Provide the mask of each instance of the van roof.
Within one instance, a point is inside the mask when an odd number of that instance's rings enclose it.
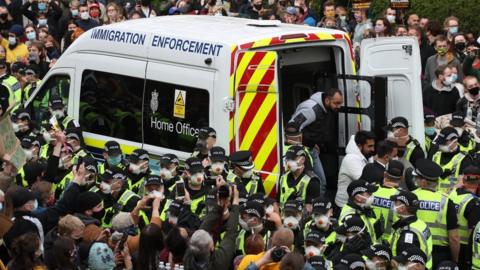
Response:
[[[302,33],[316,33],[321,32],[331,34],[345,34],[342,31],[330,29],[313,27],[302,25],[285,24],[278,21],[267,21],[230,17],[209,16],[187,15],[178,15],[176,16],[162,16],[144,19],[130,20],[120,23],[109,25],[104,27],[112,29],[123,30],[135,30],[141,32],[154,34],[163,33],[167,33],[171,36],[176,36],[184,38],[202,40],[214,43],[222,43],[230,45],[238,45],[253,41],[289,34]]]

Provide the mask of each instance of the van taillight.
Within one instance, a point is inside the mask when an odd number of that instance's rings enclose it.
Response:
[[[302,33],[298,34],[292,34],[284,35],[280,36],[280,40],[294,39],[299,38],[305,38],[309,37],[305,34]]]

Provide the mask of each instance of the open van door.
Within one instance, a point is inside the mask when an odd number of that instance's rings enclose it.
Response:
[[[279,144],[280,128],[279,105],[277,66],[277,53],[273,51],[240,51],[235,55],[234,86],[235,93],[234,134],[234,148],[229,151],[250,150],[252,154],[255,166],[255,170],[259,172],[264,182],[266,193],[272,196],[271,192],[275,192],[275,184],[279,174],[281,164],[280,159],[281,157]]]
[[[386,108],[388,120],[398,116],[402,116],[408,119],[410,127],[409,133],[423,145],[424,139],[424,131],[423,108],[421,80],[421,60],[419,46],[416,38],[410,37],[392,37],[388,38],[364,39],[361,44],[361,52],[360,75],[365,76],[383,76],[388,77],[388,87]]]

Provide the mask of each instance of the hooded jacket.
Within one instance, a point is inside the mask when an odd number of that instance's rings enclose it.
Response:
[[[363,169],[368,162],[367,158],[362,154],[355,141],[354,137],[356,136],[352,135],[346,148],[346,156],[344,157],[340,167],[338,178],[338,184],[335,202],[338,207],[342,207],[347,203],[348,199],[347,188],[351,182],[357,180],[361,177]]]
[[[433,80],[431,84],[426,88],[423,94],[423,100],[424,106],[432,110],[438,116],[452,113],[455,111],[457,102],[460,98],[459,92],[456,87],[442,85],[441,88],[436,85],[437,80]]]

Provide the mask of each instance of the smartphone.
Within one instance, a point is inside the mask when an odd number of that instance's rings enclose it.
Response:
[[[180,180],[176,181],[176,199],[183,199],[185,195],[185,189],[184,182],[183,180]]]
[[[118,244],[117,248],[117,252],[118,250],[119,252],[123,251],[125,243],[126,243],[128,237],[128,233],[126,232],[124,232],[121,239]]]

